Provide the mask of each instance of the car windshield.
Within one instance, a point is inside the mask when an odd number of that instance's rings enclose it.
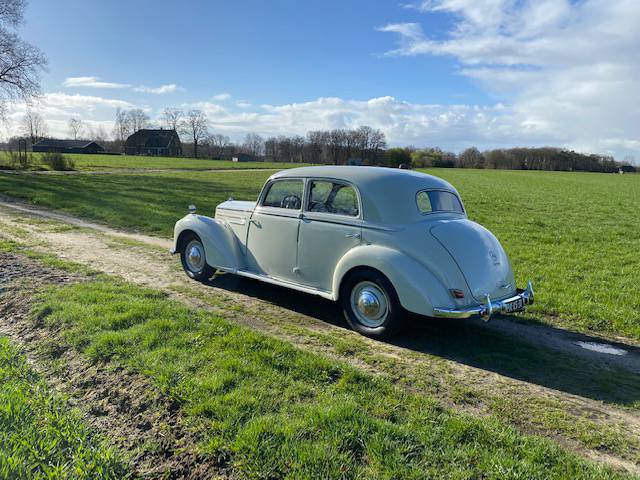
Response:
[[[464,214],[464,210],[458,196],[450,192],[439,190],[432,190],[430,191],[421,191],[416,195],[416,199],[418,208],[422,214],[437,212],[452,212]]]

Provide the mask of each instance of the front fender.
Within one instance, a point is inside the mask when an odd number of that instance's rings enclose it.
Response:
[[[407,310],[421,315],[434,316],[433,305],[447,305],[451,303],[451,297],[448,290],[436,276],[423,265],[399,251],[389,247],[374,245],[363,245],[352,249],[343,256],[336,267],[333,280],[333,286],[334,298],[338,298],[341,283],[345,275],[351,270],[358,267],[369,267],[381,271],[391,282],[395,288],[402,306]]]
[[[233,272],[243,267],[242,255],[238,241],[233,231],[225,222],[205,216],[193,214],[189,214],[182,218],[175,224],[174,231],[174,245],[172,250],[174,253],[179,251],[181,247],[180,243],[183,235],[189,232],[193,232],[197,234],[203,243],[205,251],[205,259],[207,264],[214,268],[221,269]]]

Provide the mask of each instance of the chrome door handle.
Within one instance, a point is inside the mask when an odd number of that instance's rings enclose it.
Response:
[[[253,225],[256,225],[256,227],[260,228],[261,226],[260,222],[256,220],[252,219],[248,222],[255,224]]]
[[[361,237],[360,233],[352,233],[350,234],[346,234],[345,237],[348,238],[360,239]]]

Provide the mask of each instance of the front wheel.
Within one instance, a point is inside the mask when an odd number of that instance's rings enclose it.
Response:
[[[210,266],[206,263],[204,247],[199,237],[195,234],[190,234],[182,243],[183,247],[180,252],[182,265],[185,272],[189,277],[197,281],[204,282],[210,279],[215,274],[215,269]]]
[[[388,279],[378,271],[368,269],[355,271],[346,278],[341,288],[340,298],[346,320],[352,329],[366,336],[377,338],[387,337],[401,330],[405,323],[407,314],[401,305],[394,287]]]

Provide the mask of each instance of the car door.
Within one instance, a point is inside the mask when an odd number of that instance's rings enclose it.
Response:
[[[298,243],[298,281],[305,285],[331,292],[335,266],[346,252],[360,244],[362,220],[359,198],[355,187],[342,181],[322,179],[308,179],[305,209],[301,220]]]
[[[247,241],[247,265],[249,271],[281,280],[296,281],[296,275],[294,270],[296,266],[298,232],[304,187],[304,181],[300,179],[279,179],[271,182],[267,185],[250,219]]]

